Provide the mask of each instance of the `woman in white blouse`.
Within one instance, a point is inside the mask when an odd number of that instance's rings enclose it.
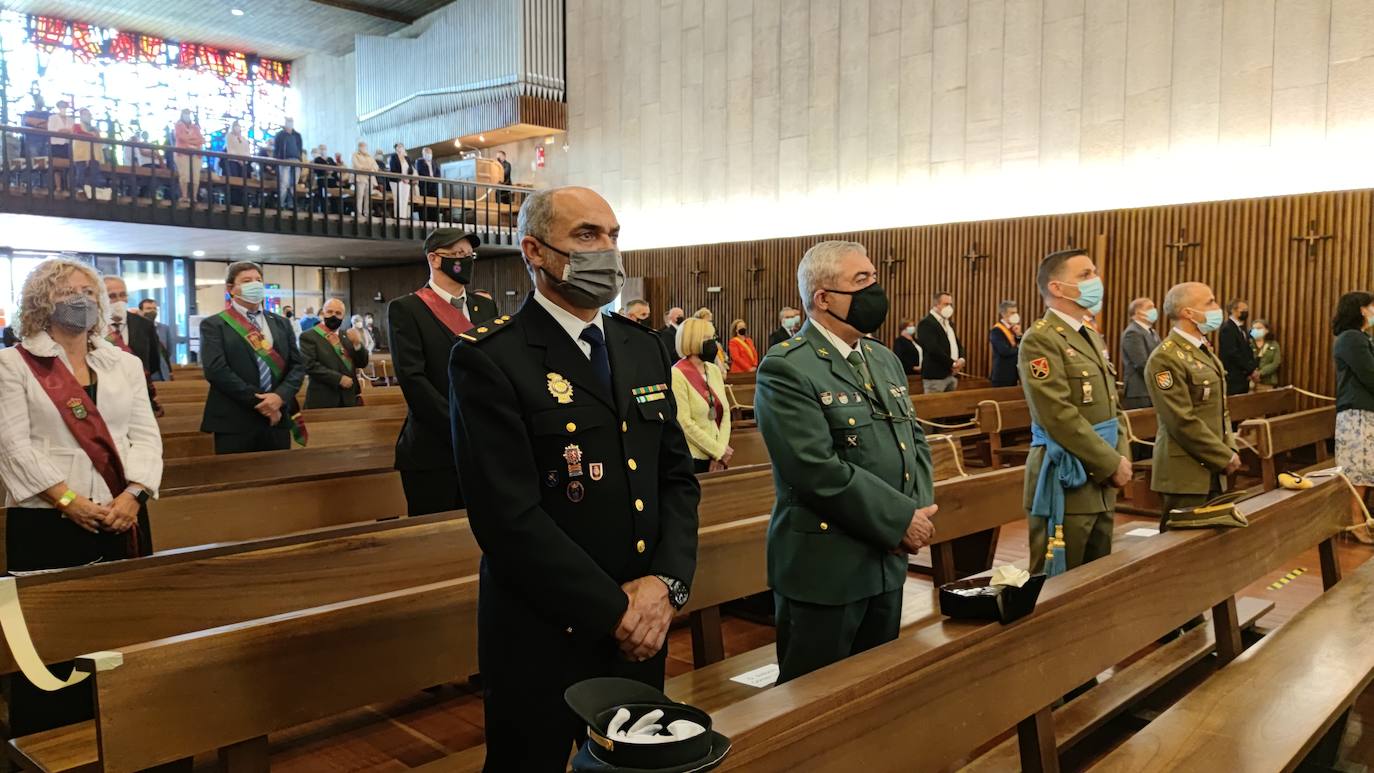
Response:
[[[730,424],[729,406],[725,402],[726,391],[721,369],[715,362],[720,349],[714,327],[708,320],[698,317],[687,318],[679,327],[676,336],[676,346],[682,357],[672,368],[672,388],[677,408],[677,420],[684,432],[697,473],[727,469],[734,450],[729,446]]]
[[[89,266],[62,258],[40,262],[24,283],[19,314],[22,344],[0,351],[0,480],[5,486],[7,567],[14,571],[61,568],[132,557],[150,551],[145,502],[159,487],[163,469],[161,436],[149,401],[141,361],[104,340],[102,332],[109,314],[100,277]],[[54,693],[43,693],[18,675],[11,683],[11,733],[22,735],[90,718],[90,688],[80,684]]]

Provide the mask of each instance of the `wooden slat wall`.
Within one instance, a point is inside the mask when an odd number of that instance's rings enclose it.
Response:
[[[1337,298],[1346,291],[1374,288],[1374,266],[1370,258],[1374,191],[1360,190],[940,225],[818,236],[633,251],[626,254],[627,274],[664,282],[670,302],[691,312],[702,305],[712,309],[722,336],[732,318],[744,318],[759,343],[778,325],[777,315],[782,305],[797,305],[795,270],[802,254],[811,244],[826,238],[848,238],[866,244],[892,300],[892,312],[879,337],[890,342],[901,318],[925,315],[934,289],[949,290],[955,296],[955,326],[968,349],[971,373],[985,375],[989,367],[988,329],[995,322],[997,302],[1007,297],[1019,301],[1024,318],[1036,318],[1045,311],[1034,288],[1034,269],[1044,254],[1072,243],[1092,250],[1107,283],[1106,303],[1101,321],[1116,360],[1129,301],[1144,294],[1161,304],[1166,289],[1181,280],[1209,282],[1223,304],[1234,295],[1249,299],[1253,316],[1270,319],[1284,353],[1283,381],[1327,394],[1334,393],[1334,368],[1331,362],[1329,322]],[[1323,243],[1314,259],[1292,237],[1306,233],[1310,221],[1336,238]],[[1178,261],[1166,244],[1177,241],[1180,228],[1186,228],[1186,241],[1202,242]],[[962,257],[974,243],[989,257],[974,268]],[[764,269],[752,285],[746,269],[754,264]],[[720,294],[707,294],[707,286],[721,286]],[[654,305],[655,320],[663,312],[662,304]]]

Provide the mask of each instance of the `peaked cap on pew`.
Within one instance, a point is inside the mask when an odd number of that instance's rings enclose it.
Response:
[[[565,701],[587,725],[589,737],[572,761],[573,773],[693,773],[715,769],[730,750],[730,739],[712,730],[711,717],[701,709],[673,701],[659,690],[638,681],[614,677],[601,677],[582,681],[569,687],[565,693]],[[634,720],[653,710],[664,711],[660,723],[666,728],[672,721],[685,720],[706,728],[704,733],[679,740],[656,743],[633,743],[611,738],[610,722],[620,708],[629,709]]]

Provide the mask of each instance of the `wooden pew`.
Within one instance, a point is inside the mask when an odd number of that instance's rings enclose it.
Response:
[[[307,409],[302,412],[308,428],[312,430],[316,424],[335,421],[355,421],[365,419],[403,419],[407,412],[404,402],[380,401],[380,403],[348,408]],[[198,433],[202,417],[198,414],[193,416],[163,417],[157,421],[164,440],[184,433]]]
[[[160,402],[165,415],[158,420],[160,424],[169,419],[182,419],[195,418],[192,428],[197,428],[204,411],[204,394],[197,399],[186,398]],[[367,407],[386,405],[404,405],[404,398],[399,388],[394,387],[376,387],[364,390],[364,399]],[[305,393],[303,389],[298,399],[303,402]]]
[[[161,496],[165,497],[198,491],[238,489],[254,486],[392,469],[394,462],[394,445],[368,445],[258,452],[218,456],[204,456],[165,460]]]
[[[307,423],[308,443],[306,449],[293,445],[288,451],[295,451],[363,445],[394,445],[404,421],[404,417],[380,419],[365,418],[343,421],[327,421],[316,424]],[[212,434],[195,432],[163,436],[163,456],[165,460],[214,455],[214,438]],[[338,410],[362,410],[358,409],[333,409]]]
[[[1333,770],[1348,711],[1374,677],[1374,649],[1369,648],[1369,632],[1374,625],[1374,613],[1367,602],[1374,590],[1374,562],[1367,562],[1277,630],[1201,684],[1090,769],[1097,771],[1289,771],[1302,768],[1305,760],[1315,769]]]
[[[978,404],[976,418],[979,430],[986,435],[989,447],[991,467],[1000,467],[1007,463],[1015,464],[1023,462],[1029,451],[1029,444],[1005,445],[1004,433],[1027,433],[1031,425],[1031,418],[1027,402],[1023,399],[1012,399],[1003,401],[984,400]]]
[[[917,759],[922,769],[944,770],[1010,728],[1020,726],[1023,768],[1057,770],[1054,715],[1048,707],[1070,690],[1137,652],[1204,609],[1214,608],[1220,661],[1229,661],[1241,650],[1235,594],[1306,548],[1320,543],[1324,554],[1333,554],[1332,540],[1349,520],[1354,500],[1348,488],[1334,481],[1301,492],[1271,491],[1242,506],[1250,515],[1251,526],[1245,529],[1176,531],[1139,541],[1110,556],[1047,581],[1036,612],[1011,626],[948,620],[721,709],[713,717],[715,729],[732,738],[733,748],[722,769],[761,771],[905,770]]]
[[[1263,486],[1268,490],[1277,486],[1277,467],[1276,458],[1289,452],[1310,446],[1315,449],[1316,459],[1320,462],[1328,457],[1327,441],[1335,437],[1335,406],[1329,406],[1290,413],[1270,418],[1250,418],[1241,422],[1238,433],[1243,453],[1258,457]]]

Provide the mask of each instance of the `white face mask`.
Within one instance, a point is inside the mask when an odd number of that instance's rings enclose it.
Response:
[[[952,304],[950,304],[940,309],[940,316],[947,320],[951,318],[954,314],[954,308]]]
[[[124,317],[127,313],[127,302],[123,301],[109,303],[110,314],[111,318]]]
[[[1020,324],[1021,318],[1019,313],[1013,313],[1008,316],[1007,320],[1009,324],[1014,325]]]

